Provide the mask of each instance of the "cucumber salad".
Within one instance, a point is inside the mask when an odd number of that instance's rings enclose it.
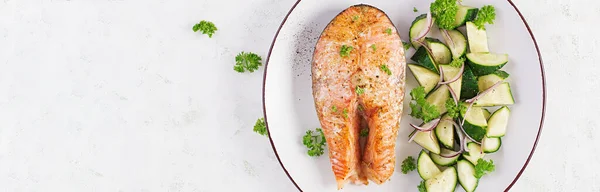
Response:
[[[416,161],[416,168],[419,175],[423,180],[418,187],[419,191],[440,192],[454,191],[459,183],[466,192],[475,191],[482,176],[494,170],[493,160],[484,158],[486,154],[493,153],[500,149],[502,137],[506,134],[510,111],[509,106],[515,102],[511,92],[510,84],[505,81],[510,75],[501,69],[508,63],[509,56],[489,49],[487,40],[486,25],[491,27],[495,18],[495,8],[489,5],[478,8],[464,5],[454,0],[435,0],[430,6],[430,11],[417,17],[412,23],[409,33],[410,44],[416,51],[410,59],[414,62],[407,65],[420,86],[411,91],[411,116],[422,121],[422,124],[410,124],[415,129],[409,136],[409,142],[414,142],[423,148]]]

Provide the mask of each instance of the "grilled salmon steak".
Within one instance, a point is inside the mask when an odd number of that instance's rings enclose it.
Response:
[[[379,184],[389,180],[393,173],[395,168],[395,144],[402,114],[405,88],[405,55],[401,40],[395,27],[385,13],[374,7],[366,5],[355,5],[343,11],[331,21],[323,32],[315,48],[312,67],[313,93],[317,113],[327,141],[330,160],[339,190],[348,182],[367,185],[369,180]],[[368,125],[368,134],[363,148],[360,143],[361,123]]]

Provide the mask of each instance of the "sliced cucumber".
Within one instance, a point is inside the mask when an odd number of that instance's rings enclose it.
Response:
[[[420,66],[416,64],[408,64],[408,67],[419,84],[419,85],[424,87],[426,93],[428,93],[438,84],[440,77],[441,76],[432,71]]]
[[[492,138],[484,137],[482,144],[483,151],[486,153],[492,153],[496,152],[500,149],[501,145],[501,138]]]
[[[486,94],[480,97],[474,104],[474,106],[486,107],[493,106],[510,105],[514,104],[514,100],[509,83],[508,82],[504,82],[496,87],[492,90]]]
[[[484,108],[483,110],[483,114],[487,121],[488,120],[489,120],[489,119],[491,115],[490,111],[489,110]],[[489,121],[488,122],[488,127],[489,125]]]
[[[474,192],[478,185],[479,180],[475,175],[475,167],[473,164],[466,160],[461,160],[457,162],[457,166],[458,180],[460,184],[466,192]]]
[[[415,61],[417,64],[430,70],[436,72],[434,73],[439,73],[437,64],[435,62],[432,56],[428,53],[426,49],[420,46],[411,58],[411,60]]]
[[[478,141],[482,140],[486,133],[487,125],[488,127],[487,121],[484,115],[483,114],[483,109],[479,107],[475,107],[473,106],[467,113],[462,116],[465,119],[463,127],[464,131],[472,138]],[[469,104],[465,104],[466,106]]]
[[[423,180],[427,180],[441,173],[441,172],[438,167],[434,163],[428,154],[423,150],[422,150],[419,155],[417,162],[417,170],[420,176]]]
[[[426,180],[425,185],[426,191],[431,192],[454,192],[458,181],[456,169],[453,167],[449,167],[441,173],[434,177],[428,180]]]
[[[466,66],[463,73],[461,89],[460,94],[460,98],[463,99],[468,99],[472,98],[476,96],[478,92],[478,82],[470,67]]]
[[[448,149],[453,149],[454,147],[454,124],[450,121],[454,121],[453,120],[448,114],[446,114],[440,119],[442,119],[434,130],[437,137],[442,146]]]
[[[409,32],[409,36],[411,41],[412,46],[416,49],[420,47],[421,45],[413,40],[415,36],[416,38],[427,26],[427,19],[426,14],[423,14],[419,16],[415,18],[416,19],[412,22],[411,27]]]
[[[435,90],[426,97],[427,102],[431,104],[435,105],[439,112],[442,114],[446,113],[447,111],[445,104],[448,99],[452,97],[448,89],[448,85],[441,85],[440,87]]]
[[[459,58],[465,55],[466,54],[467,46],[467,41],[465,37],[460,31],[456,30],[447,30],[449,37],[445,35],[442,35],[446,43],[451,51],[453,58]]]
[[[480,145],[476,143],[472,142],[467,143],[467,145],[469,151],[462,154],[463,157],[475,165],[477,165],[477,161],[485,156],[485,153],[483,153]]]
[[[479,91],[482,92],[484,91],[498,82],[503,81],[507,78],[508,78],[509,74],[504,71],[498,70],[490,74],[478,77],[478,83]]]
[[[479,76],[487,75],[493,73],[497,70],[503,67],[508,61],[508,54],[482,53],[469,53],[465,56],[467,57],[467,62],[473,71],[474,75]]]
[[[478,8],[463,6],[459,5],[458,10],[456,15],[455,20],[454,26],[457,27],[464,25],[467,21],[473,21],[476,17],[478,12]]]
[[[457,76],[460,71],[460,68],[453,67],[448,65],[439,65],[444,75],[444,81],[448,81]],[[449,84],[448,84],[452,89],[456,95],[456,97],[460,98],[461,89],[462,83],[462,75],[460,76],[458,80]]]
[[[427,45],[431,50],[433,55],[434,60],[438,65],[441,64],[447,64],[451,62],[452,60],[452,55],[449,48],[443,43],[437,39],[428,37],[427,38],[426,36],[425,41]]]
[[[489,52],[487,36],[485,29],[478,29],[478,28],[474,23],[470,22],[466,22],[466,28],[468,40],[469,45],[471,53],[476,53]]]
[[[413,135],[413,134],[417,134],[413,140],[416,143],[425,149],[433,153],[438,154],[440,153],[440,146],[436,137],[432,132],[423,132],[415,130],[413,133],[409,135],[409,137]]]
[[[486,135],[488,137],[493,138],[502,137],[505,135],[509,117],[510,115],[510,111],[508,107],[504,106],[499,109],[493,113],[489,119],[488,124],[488,129]]]
[[[460,156],[460,155],[450,158],[443,157],[437,154],[431,153],[430,152],[430,156],[433,162],[438,165],[443,166],[450,166],[455,164]],[[441,150],[441,154],[451,154],[455,152],[449,149],[442,148]]]

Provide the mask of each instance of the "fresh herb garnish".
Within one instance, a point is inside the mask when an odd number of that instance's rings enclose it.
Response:
[[[425,187],[425,181],[423,181],[425,180],[421,181],[417,188],[418,188],[419,192],[427,192],[426,188]]]
[[[343,57],[348,57],[350,53],[353,49],[353,47],[351,46],[342,45],[340,51],[340,56]]]
[[[428,103],[425,98],[426,94],[423,86],[419,86],[411,90],[410,94],[413,102],[410,103],[411,112],[411,116],[418,119],[422,119],[425,123],[430,121],[440,116],[440,112],[438,110],[435,105]]]
[[[203,35],[204,34],[206,34],[210,37],[208,38],[212,38],[212,36],[217,30],[216,26],[212,22],[203,20],[193,26],[193,30],[194,32],[201,31]]]
[[[493,24],[495,19],[496,14],[495,13],[495,9],[494,7],[490,5],[485,5],[487,6],[483,6],[477,13],[477,17],[473,22],[478,28],[479,29],[485,29],[485,24]]]
[[[408,156],[405,160],[404,159],[401,166],[402,172],[403,174],[407,174],[411,171],[415,170],[416,169],[416,165],[415,160],[412,156]]]
[[[348,112],[347,108],[344,108],[343,112],[342,112],[344,117],[347,118],[348,118]]]
[[[256,122],[254,126],[253,131],[259,134],[264,136],[268,134],[265,123],[264,118],[259,118]]]
[[[418,12],[417,8],[415,7],[413,7],[413,12]]]
[[[475,164],[475,176],[476,178],[480,178],[484,175],[495,170],[495,166],[493,162],[493,160],[486,161],[482,159],[478,159],[477,164],[476,166]]]
[[[331,109],[335,114],[337,111],[337,107],[335,105],[331,107]]]
[[[384,31],[389,35],[393,34],[392,33],[392,29],[390,28],[388,28]]]
[[[452,118],[458,118],[460,114],[464,114],[465,113],[467,108],[463,103],[464,102],[459,102],[459,103],[457,106],[452,98],[451,98],[450,98],[446,101],[445,106],[448,112],[446,113]]]
[[[436,1],[430,4],[430,10],[432,14],[435,18],[435,21],[440,28],[443,29],[452,29],[457,26],[454,25],[456,15],[458,10],[458,6],[456,2],[456,0],[436,0]]]
[[[406,50],[410,49],[411,45],[411,44],[406,42],[402,42],[404,50],[405,49]]]
[[[364,93],[364,89],[358,86],[356,86],[355,91],[357,95],[360,95]]]
[[[449,65],[453,67],[457,67],[457,68],[462,66],[464,64],[465,60],[465,58],[464,57],[461,57],[453,59]]]
[[[386,73],[386,74],[391,75],[392,75],[392,73],[390,69],[389,69],[387,65],[383,64],[381,66],[380,64],[380,69]]]
[[[321,128],[316,128],[316,130],[314,133],[312,130],[308,130],[304,136],[303,137],[303,143],[308,149],[307,154],[312,157],[317,156],[324,154],[324,148],[326,144],[326,140],[323,132]]]
[[[358,15],[354,15],[352,18],[352,21],[356,21],[360,18],[359,17]]]
[[[369,129],[367,128],[363,128],[362,130],[361,128],[360,135],[361,137],[365,137],[368,136],[369,132]]]
[[[256,54],[251,52],[249,53],[242,52],[237,55],[235,59],[236,61],[236,65],[234,66],[234,70],[241,73],[246,71],[253,72],[259,68],[259,66],[262,66],[261,60],[262,58]]]
[[[376,44],[372,44],[370,47],[374,50],[372,51],[376,51],[377,49]]]

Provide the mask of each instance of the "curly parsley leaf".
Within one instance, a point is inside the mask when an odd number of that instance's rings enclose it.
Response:
[[[212,36],[217,30],[216,26],[212,22],[203,20],[193,26],[193,30],[194,32],[201,31],[203,35],[204,34],[206,34],[210,37],[208,38],[212,38]]]
[[[353,47],[351,46],[342,45],[342,47],[340,49],[340,56],[343,57],[348,57],[350,53],[353,49]]]
[[[407,174],[411,171],[415,170],[416,169],[416,165],[415,160],[412,156],[408,156],[405,160],[404,159],[401,166],[402,172],[403,174]]]
[[[421,181],[419,185],[417,187],[419,191],[420,192],[427,192],[426,188],[425,187],[425,181],[423,181],[425,180]]]
[[[303,137],[303,143],[308,149],[307,154],[312,157],[316,156],[320,156],[324,154],[324,151],[326,143],[325,137],[323,132],[321,128],[316,128],[316,131],[308,130],[307,131],[305,135]]]
[[[463,102],[459,102],[458,105],[455,104],[453,99],[451,98],[450,98],[446,101],[445,106],[446,108],[448,112],[447,112],[450,117],[454,118],[458,118],[460,115],[465,113],[467,108],[464,104]]]
[[[402,42],[403,44],[403,48],[406,50],[410,49],[411,45],[411,44],[406,42]]]
[[[462,66],[464,64],[465,60],[465,58],[464,57],[461,57],[453,59],[449,65],[453,67],[457,67],[457,68]]]
[[[369,132],[369,129],[367,128],[363,128],[362,130],[361,128],[360,135],[361,137],[365,137],[368,136]]]
[[[259,134],[264,136],[268,135],[268,130],[267,132],[266,125],[264,119],[265,118],[259,118],[256,122],[254,126],[253,131]]]
[[[389,69],[387,65],[383,64],[381,66],[380,64],[380,69],[386,73],[386,74],[391,75],[392,75],[392,73],[390,69]]]
[[[236,61],[236,65],[234,66],[234,70],[241,73],[246,71],[253,72],[259,68],[259,66],[263,66],[261,62],[262,58],[256,54],[251,52],[249,53],[242,52],[237,55],[235,59]]]
[[[435,105],[432,104],[427,102],[425,98],[426,96],[423,86],[419,86],[411,90],[410,94],[413,102],[410,103],[411,110],[411,114],[410,115],[418,119],[422,119],[424,122],[428,122],[440,116],[440,112],[438,110]]]
[[[495,166],[493,162],[493,160],[486,161],[482,159],[478,159],[477,164],[476,166],[475,164],[475,176],[476,178],[480,178],[487,173],[495,171]]]
[[[436,0],[436,1],[430,4],[430,10],[432,14],[435,18],[435,21],[440,28],[443,29],[452,29],[457,26],[454,26],[455,18],[456,15],[458,10],[458,6],[456,2],[456,0]]]
[[[493,24],[495,19],[496,14],[495,13],[495,9],[494,7],[490,5],[486,5],[479,9],[478,14],[477,12],[477,17],[473,22],[478,28],[479,29],[485,29],[485,24]]]

